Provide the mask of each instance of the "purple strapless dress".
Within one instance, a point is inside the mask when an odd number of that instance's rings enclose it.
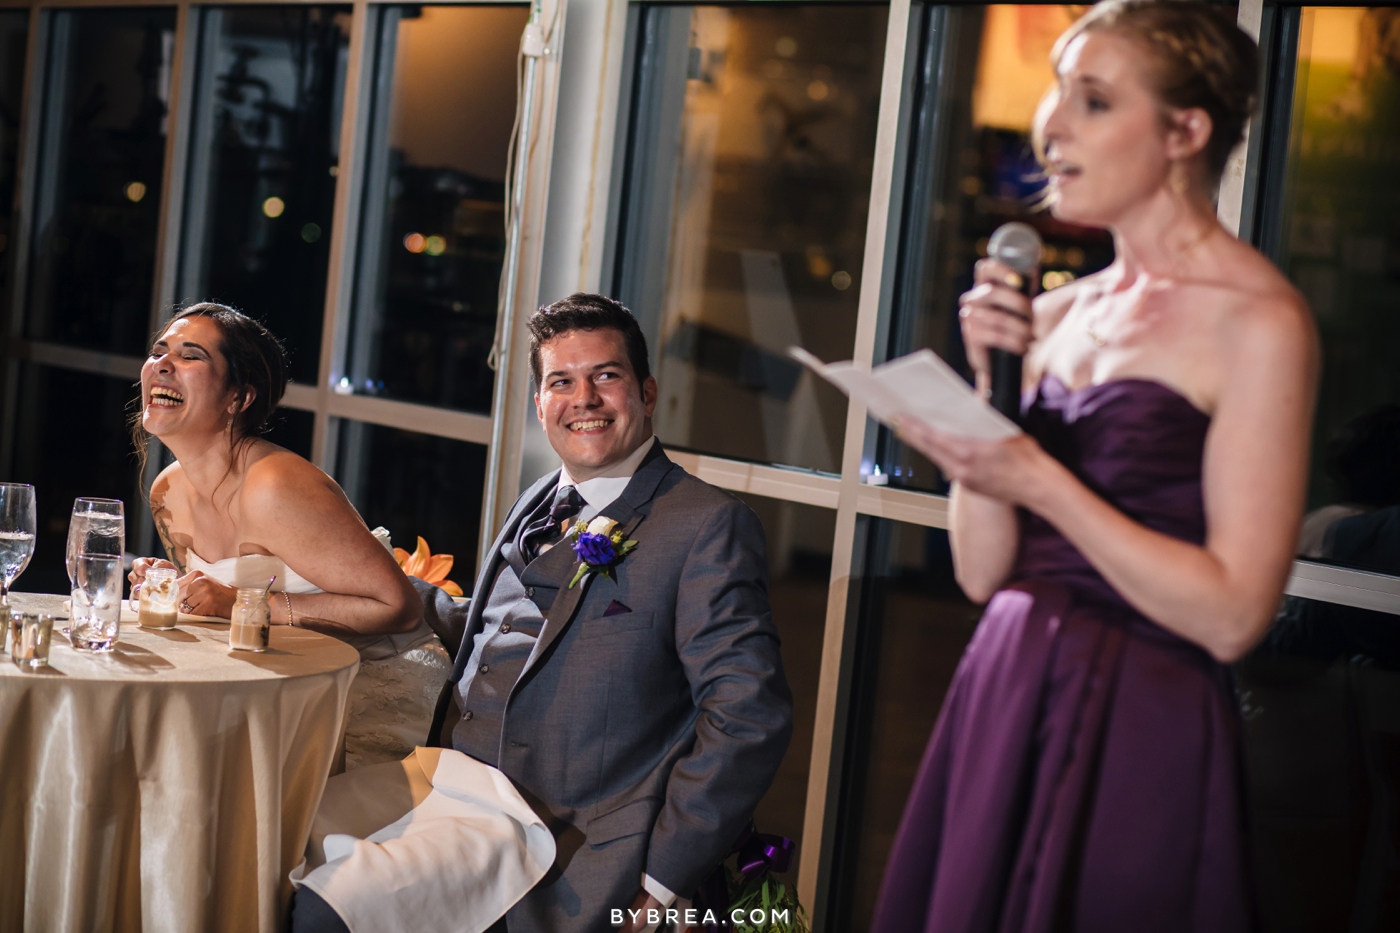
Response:
[[[1022,512],[1020,550],[1012,581],[992,598],[959,665],[912,789],[888,863],[872,928],[877,933],[1218,933],[1255,928],[1246,850],[1240,722],[1227,670],[1202,649],[1162,629],[1133,610],[1055,529],[1036,516]],[[1152,381],[1125,378],[1072,392],[1048,377],[1026,410],[1026,429],[1103,498],[1149,528],[1199,544],[1205,537],[1200,468],[1209,418],[1172,389]]]

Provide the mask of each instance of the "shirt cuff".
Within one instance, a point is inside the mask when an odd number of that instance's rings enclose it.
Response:
[[[662,908],[670,907],[674,904],[678,896],[658,881],[645,872],[642,877],[642,888],[650,895],[658,900]]]

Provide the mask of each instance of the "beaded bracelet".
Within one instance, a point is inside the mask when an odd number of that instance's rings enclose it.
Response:
[[[288,616],[288,626],[294,626],[293,615],[290,599],[290,594],[284,591],[284,600],[286,604]]]

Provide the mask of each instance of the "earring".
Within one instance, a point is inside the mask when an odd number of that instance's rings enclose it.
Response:
[[[1173,161],[1169,174],[1168,184],[1171,191],[1179,197],[1185,196],[1188,188],[1188,183],[1184,169],[1179,161]]]

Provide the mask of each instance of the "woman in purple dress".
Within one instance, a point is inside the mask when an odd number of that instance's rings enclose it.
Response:
[[[984,260],[962,302],[962,331],[980,389],[988,389],[987,348],[1026,353],[1025,435],[997,443],[950,437],[913,422],[900,425],[903,438],[937,463],[952,481],[950,527],[957,578],[971,599],[990,601],[947,695],[891,853],[873,926],[880,933],[1243,931],[1254,927],[1243,810],[1239,720],[1227,668],[1263,635],[1279,604],[1300,522],[1317,363],[1316,337],[1306,303],[1271,264],[1217,223],[1211,196],[1254,104],[1255,44],[1226,17],[1203,5],[1175,0],[1114,0],[1094,6],[1055,46],[1057,84],[1038,114],[1037,137],[1056,218],[1112,230],[1117,257],[1110,268],[1028,302],[1008,284],[1009,269]]]

